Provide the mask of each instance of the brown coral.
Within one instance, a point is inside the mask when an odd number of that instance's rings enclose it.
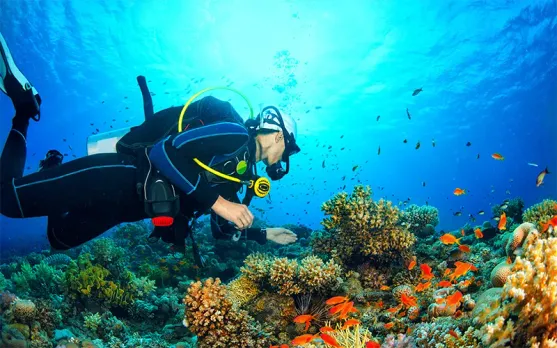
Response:
[[[506,282],[506,281],[510,274],[512,274],[512,269],[513,265],[508,263],[505,259],[505,261],[500,262],[492,271],[490,276],[491,282],[494,287],[503,287]]]
[[[344,192],[338,194],[322,205],[322,209],[327,216],[322,222],[326,232],[316,236],[312,242],[315,251],[328,254],[339,259],[345,264],[351,261],[356,261],[362,256],[395,256],[412,246],[415,241],[415,236],[406,229],[398,224],[401,213],[390,201],[380,200],[376,202],[371,199],[371,188],[357,185],[351,195]],[[331,241],[322,241],[327,238]],[[323,250],[318,248],[323,246]]]
[[[188,293],[183,300],[186,305],[184,324],[189,327],[192,332],[198,336],[199,340],[199,347],[264,347],[266,342],[262,339],[257,337],[257,333],[253,332],[250,326],[250,319],[247,312],[233,309],[231,301],[226,298],[227,290],[225,286],[221,285],[220,279],[214,280],[210,278],[203,283],[199,281],[192,284],[188,289]]]
[[[301,290],[299,284],[297,284],[295,280],[299,266],[296,260],[290,260],[287,258],[275,258],[271,263],[269,271],[269,282],[273,287],[278,288],[279,293],[283,295],[291,295],[299,293]]]
[[[32,301],[28,300],[16,299],[12,304],[11,308],[13,316],[15,322],[22,323],[28,323],[35,319],[34,317],[36,312],[36,306]]]
[[[270,257],[259,254],[254,254],[246,259],[244,267],[241,268],[242,275],[250,280],[264,285],[268,285],[280,294],[289,296],[303,293],[318,292],[322,292],[332,290],[339,284],[341,272],[341,268],[338,264],[331,260],[326,263],[321,259],[312,255],[306,257],[299,262],[294,259]]]
[[[360,276],[360,281],[363,287],[367,289],[379,289],[383,285],[387,284],[388,279],[385,273],[373,266],[372,266],[370,262],[366,262],[358,267],[358,272]]]

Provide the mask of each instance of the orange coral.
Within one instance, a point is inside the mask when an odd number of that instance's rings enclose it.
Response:
[[[264,347],[266,343],[264,338],[258,336],[250,327],[250,318],[245,311],[233,309],[231,301],[226,297],[227,293],[227,288],[223,285],[218,277],[216,280],[209,278],[203,284],[199,281],[192,284],[188,289],[188,293],[183,300],[186,306],[184,323],[199,339],[199,347]]]

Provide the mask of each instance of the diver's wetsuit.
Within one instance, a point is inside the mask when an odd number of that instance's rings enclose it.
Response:
[[[126,151],[126,144],[118,144],[118,153],[96,154],[77,159],[43,171],[23,176],[26,153],[27,118],[16,117],[0,159],[0,213],[8,217],[19,218],[48,216],[48,239],[54,249],[72,248],[92,239],[119,223],[137,221],[148,218],[141,197],[142,189],[137,185],[145,180],[143,163],[133,151]],[[180,198],[180,213],[175,219],[175,228],[182,228],[196,213],[207,214],[219,195],[228,200],[238,202],[237,192],[242,185],[212,176],[194,163],[193,157],[226,174],[238,176],[235,171],[238,161],[245,160],[253,169],[255,152],[255,141],[243,124],[242,119],[229,103],[209,96],[191,104],[186,113],[186,119],[194,118],[223,120],[207,124],[202,121],[181,133],[177,134],[177,124],[181,106],[158,111],[155,116],[130,132],[135,143],[142,142],[148,150],[148,161],[177,188]],[[238,233],[232,225],[211,211],[211,226],[214,237],[220,239],[241,238],[255,240],[259,243],[266,243],[265,230],[251,228]],[[250,169],[244,175],[252,174]]]

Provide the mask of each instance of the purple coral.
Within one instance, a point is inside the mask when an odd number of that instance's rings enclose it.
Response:
[[[395,336],[396,335],[389,334],[385,339],[385,340],[381,346],[381,348],[415,348],[416,346],[414,341],[412,337],[407,336],[404,334],[399,334]]]

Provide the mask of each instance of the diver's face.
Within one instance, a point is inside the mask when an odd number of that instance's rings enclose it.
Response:
[[[266,149],[266,153],[263,157],[263,161],[267,166],[272,165],[280,161],[284,153],[285,149],[285,144],[284,137],[282,132],[277,132],[268,135],[270,138],[269,146]]]

